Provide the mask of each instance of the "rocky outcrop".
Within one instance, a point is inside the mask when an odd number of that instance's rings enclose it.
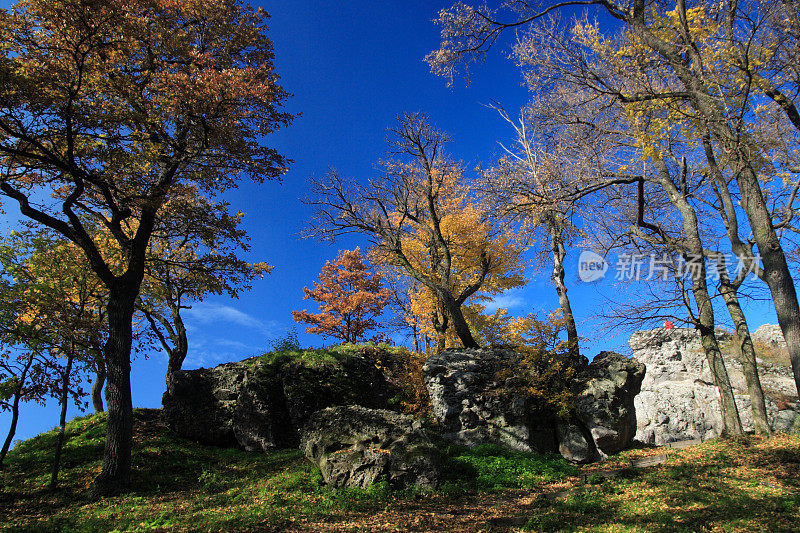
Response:
[[[356,406],[340,406],[324,409],[314,414],[303,428],[301,447],[306,457],[319,467],[325,483],[337,488],[344,487],[357,487],[364,488],[380,480],[386,480],[393,487],[402,489],[414,486],[435,488],[438,484],[441,474],[439,455],[422,428],[420,422],[406,416],[386,410],[368,409]]]
[[[598,452],[602,455],[612,454],[627,448],[633,440],[636,433],[636,415],[634,399],[639,392],[645,373],[645,365],[615,352],[605,351],[597,355],[586,369],[580,373],[576,382],[576,391],[575,405],[577,418],[590,433]]]
[[[644,373],[644,366],[612,352],[603,352],[579,373],[573,384],[576,399],[574,420],[559,421],[525,392],[520,378],[512,370],[517,367],[517,354],[509,350],[491,349],[450,349],[429,358],[423,367],[423,376],[431,399],[433,415],[439,423],[444,439],[470,446],[482,443],[498,444],[514,450],[542,452],[559,452],[568,459],[577,462],[589,462],[625,448],[631,443],[636,429],[633,399],[639,389]]]
[[[439,424],[442,435],[447,440],[469,446],[485,443],[495,443],[517,451],[554,452],[557,446],[554,422],[550,418],[538,419],[534,416],[534,406],[531,399],[519,392],[519,380],[507,371],[514,368],[517,356],[513,351],[497,349],[448,349],[430,357],[423,366],[423,377],[431,400],[432,414]]]
[[[329,406],[351,404],[375,408],[386,407],[389,389],[382,375],[368,357],[355,354],[340,357],[315,360],[273,358],[269,359],[260,358],[237,363],[228,363],[212,368],[176,372],[163,398],[164,414],[169,426],[179,435],[202,443],[221,446],[239,446],[250,451],[260,451],[275,447],[291,447],[299,444],[299,430],[314,412]]]
[[[752,340],[757,343],[763,343],[777,347],[785,346],[785,341],[779,325],[775,324],[764,324],[755,330],[751,335]]]
[[[709,439],[719,435],[722,424],[719,407],[719,396],[697,333],[694,329],[685,328],[660,329],[634,332],[629,342],[634,358],[646,365],[647,371],[640,393],[634,400],[637,417],[636,440],[646,443],[659,444],[688,439]],[[787,424],[793,424],[797,396],[790,368],[775,361],[759,360],[759,372],[772,425],[777,430],[783,430]],[[737,360],[729,355],[725,359],[742,423],[747,432],[753,429],[750,402],[743,373]],[[777,343],[775,327],[762,326],[752,335],[756,342]]]

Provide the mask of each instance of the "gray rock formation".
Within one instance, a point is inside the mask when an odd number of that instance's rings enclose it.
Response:
[[[432,488],[438,485],[441,474],[439,455],[422,428],[421,423],[409,417],[385,410],[368,409],[356,406],[339,406],[321,410],[314,414],[303,428],[301,446],[305,456],[319,467],[325,483],[335,487],[365,487],[383,479],[396,488],[408,488],[413,485]]]
[[[629,342],[634,358],[646,365],[647,371],[640,393],[634,400],[637,417],[636,440],[646,443],[659,444],[688,439],[709,439],[719,435],[722,422],[719,410],[719,394],[714,384],[697,331],[689,328],[660,329],[634,332]],[[768,410],[773,426],[783,426],[790,417],[789,413],[781,415],[782,422],[776,425],[775,417],[779,410],[796,405],[797,396],[790,368],[773,362],[759,361],[759,370]],[[740,416],[745,430],[753,430],[750,402],[741,366],[735,358],[728,355],[725,360],[733,387]],[[774,328],[762,326],[753,336],[756,341],[771,342],[776,338]]]
[[[335,360],[315,362],[276,359],[271,361],[258,359],[220,365],[211,369],[202,369],[177,372],[162,400],[165,418],[172,429],[181,436],[207,444],[222,446],[239,446],[250,451],[260,451],[275,447],[293,447],[299,443],[299,430],[314,412],[333,405],[352,404],[378,408],[386,406],[389,388],[383,376],[371,361],[364,357],[354,355]]]
[[[603,458],[592,438],[591,434],[586,427],[578,423],[565,422],[559,421],[556,426],[558,442],[558,451],[563,457],[569,461],[582,464],[594,462]]]
[[[577,462],[589,462],[625,448],[631,443],[636,430],[636,421],[633,400],[639,389],[644,373],[644,366],[619,354],[604,352],[578,374],[573,386],[576,397],[576,415],[574,420],[559,422],[525,393],[519,379],[508,370],[515,368],[517,355],[513,351],[486,349],[450,349],[429,358],[423,367],[423,376],[431,399],[433,415],[439,423],[444,439],[470,446],[482,443],[493,443],[518,451],[559,452],[568,459]]]
[[[754,342],[759,342],[775,346],[785,346],[785,341],[779,325],[775,324],[764,324],[751,333],[751,337]]]
[[[534,419],[532,400],[517,392],[518,377],[503,377],[503,372],[514,367],[517,355],[508,350],[481,349],[448,349],[430,357],[423,366],[423,376],[431,401],[433,415],[440,425],[442,436],[450,441],[469,446],[485,443],[499,444],[513,450],[523,451],[554,452],[557,446],[554,422],[549,419]]]
[[[604,351],[597,355],[586,369],[579,374],[576,385],[576,416],[589,431],[598,451],[605,455],[615,453],[627,448],[633,440],[636,432],[636,417],[634,398],[639,392],[645,373],[645,365],[615,352]]]
[[[176,372],[163,398],[164,414],[171,428],[181,436],[206,444],[222,446],[234,446],[236,442],[233,420],[239,393],[248,370],[245,363],[231,363],[212,369],[202,369]]]

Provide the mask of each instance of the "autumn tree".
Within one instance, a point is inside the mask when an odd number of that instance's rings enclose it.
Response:
[[[181,312],[190,308],[192,302],[201,301],[210,294],[224,294],[235,299],[241,291],[249,289],[252,281],[271,271],[272,267],[264,263],[249,263],[239,258],[238,254],[249,250],[248,238],[240,226],[243,213],[229,214],[224,205],[217,205],[198,197],[192,189],[187,196],[173,198],[167,203],[165,211],[176,215],[163,218],[155,230],[147,252],[144,279],[137,306],[147,322],[152,333],[168,356],[166,382],[169,389],[174,373],[180,370],[189,350],[187,331]]]
[[[628,6],[604,1],[567,1],[549,5],[539,2],[504,2],[496,8],[468,6],[460,2],[440,13],[439,22],[442,26],[442,46],[427,57],[433,71],[451,80],[461,67],[483,56],[503,31],[514,27],[522,32],[514,53],[522,66],[547,63],[546,67],[527,70],[526,78],[532,88],[546,86],[556,75],[574,88],[586,89],[624,103],[674,111],[672,127],[685,127],[696,131],[696,139],[706,135],[710,146],[729,169],[741,197],[741,208],[751,228],[763,268],[763,279],[771,293],[777,316],[789,349],[796,386],[800,391],[800,307],[780,233],[791,224],[784,216],[792,213],[796,193],[788,195],[789,203],[778,218],[770,207],[771,189],[764,184],[764,176],[777,170],[797,173],[797,161],[780,162],[771,158],[767,147],[760,146],[751,132],[763,128],[765,118],[800,124],[800,119],[794,99],[800,79],[797,75],[798,11],[794,2],[773,3],[729,1],[716,3],[701,1],[689,6],[684,0],[669,3],[635,0]],[[571,29],[585,41],[561,52],[580,60],[566,68],[561,56],[540,51],[542,27],[558,27],[558,18],[546,21],[548,15],[565,7],[594,5],[615,20],[622,30],[616,36],[604,33],[596,23],[575,23]],[[620,63],[627,70],[624,77],[637,83],[619,86]],[[787,187],[796,190],[800,181],[790,180]],[[613,56],[616,61],[597,61],[599,51],[604,59]],[[764,109],[776,110],[779,114],[762,113]]]
[[[450,276],[445,281],[435,270],[437,251],[429,245],[430,235],[419,225],[405,236],[402,245],[405,254],[415,270],[425,273],[457,295],[474,280],[474,265],[480,263],[480,254],[487,253],[498,258],[480,287],[462,302],[462,313],[474,336],[476,322],[483,309],[481,304],[502,291],[522,286],[524,282],[523,273],[526,262],[522,257],[526,245],[510,227],[502,228],[488,215],[490,211],[479,197],[470,198],[471,190],[464,181],[463,175],[459,173],[450,176],[444,181],[436,200],[440,230],[451,254]],[[456,328],[451,327],[450,315],[443,299],[429,287],[413,279],[407,286],[408,310],[407,322],[416,324],[424,338],[437,339],[437,350],[457,345],[460,340]],[[377,247],[372,250],[375,261],[395,276],[408,277],[408,271],[397,262],[395,256]]]
[[[371,273],[362,256],[359,247],[354,250],[342,250],[334,262],[327,261],[319,276],[319,282],[314,281],[314,289],[303,287],[304,299],[312,299],[320,303],[318,313],[310,313],[306,310],[291,312],[295,322],[309,324],[306,333],[320,334],[338,339],[345,343],[356,343],[365,339],[367,332],[375,329],[378,325],[376,320],[389,300],[390,291],[383,287],[381,274]]]
[[[575,363],[581,361],[579,335],[565,281],[565,262],[568,247],[579,232],[571,222],[579,212],[579,201],[583,194],[569,194],[565,192],[575,183],[587,188],[585,174],[599,170],[592,158],[594,154],[578,129],[565,130],[562,125],[554,124],[536,110],[553,105],[547,98],[539,98],[522,110],[518,119],[512,119],[502,106],[491,105],[513,128],[516,137],[509,146],[502,145],[505,153],[495,166],[483,174],[482,187],[484,194],[495,210],[513,221],[522,221],[526,230],[532,233],[537,244],[538,264],[552,263],[552,275],[568,339],[568,350]]]
[[[292,119],[277,108],[288,95],[278,84],[273,65],[273,49],[266,33],[267,14],[232,0],[190,1],[143,0],[98,2],[87,0],[28,0],[0,14],[0,41],[2,45],[0,104],[0,192],[19,206],[22,215],[52,229],[79,246],[92,269],[108,290],[109,337],[104,349],[107,377],[108,424],[102,470],[92,490],[96,496],[120,493],[129,482],[133,423],[130,380],[132,319],[145,269],[148,246],[169,199],[189,185],[206,198],[236,186],[242,176],[258,182],[279,177],[286,169],[286,160],[260,140]],[[108,230],[124,260],[121,266],[113,265],[86,227],[85,219]]]
[[[4,276],[0,281],[0,411],[11,411],[11,418],[8,430],[0,452],[0,469],[4,468],[4,460],[15,435],[19,419],[21,402],[37,401],[42,403],[47,393],[46,381],[42,375],[45,371],[42,365],[41,353],[37,344],[31,341],[26,346],[22,339],[34,339],[32,332],[33,325],[19,322],[18,318],[21,313],[22,303],[20,286]]]
[[[428,310],[437,330],[443,333],[451,325],[464,347],[478,347],[461,307],[500,271],[511,271],[522,266],[503,251],[510,238],[501,230],[486,223],[486,212],[467,204],[462,165],[446,156],[442,151],[449,139],[432,125],[424,114],[408,113],[398,118],[397,126],[390,130],[390,146],[394,156],[383,165],[383,176],[364,185],[342,178],[335,170],[314,183],[314,196],[306,201],[315,207],[315,219],[307,234],[330,240],[347,233],[361,233],[369,238],[380,256],[419,282],[432,296],[439,307]],[[460,226],[455,222],[457,212],[463,212],[477,226]],[[465,238],[475,228],[479,237],[473,239]],[[464,246],[463,253],[456,253],[456,246]]]
[[[98,279],[85,266],[85,257],[75,245],[48,230],[14,232],[0,245],[0,263],[17,290],[15,325],[10,336],[27,356],[23,356],[25,363],[21,373],[27,373],[33,370],[31,386],[38,386],[43,394],[57,398],[60,409],[59,431],[55,444],[50,489],[56,489],[64,444],[67,407],[71,398],[79,408],[84,408],[82,383],[87,371],[99,357],[106,329],[102,310],[105,303],[105,291]]]

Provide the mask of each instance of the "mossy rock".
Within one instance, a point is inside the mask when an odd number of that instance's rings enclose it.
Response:
[[[237,446],[252,451],[292,447],[299,443],[299,430],[314,412],[331,406],[348,404],[383,409],[394,394],[381,371],[377,368],[374,353],[352,345],[325,350],[310,350],[273,353],[236,363],[227,363],[213,368],[177,372],[163,399],[165,417],[170,427],[180,435],[202,443],[228,447]]]

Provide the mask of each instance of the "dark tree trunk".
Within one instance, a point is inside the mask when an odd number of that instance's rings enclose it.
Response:
[[[130,376],[130,357],[132,342],[132,320],[137,290],[129,288],[125,290],[118,289],[110,291],[108,305],[109,337],[104,349],[107,376],[106,399],[108,418],[102,470],[94,482],[93,493],[95,497],[119,495],[127,485],[130,477],[133,415]]]
[[[171,385],[175,372],[180,371],[187,355],[188,351],[188,341],[186,328],[178,309],[173,309],[172,313],[174,332],[173,338],[174,346],[170,347],[165,346],[169,357],[166,379],[168,390]]]
[[[764,268],[763,278],[770,290],[779,323],[787,345],[796,387],[800,394],[800,307],[798,303],[796,290],[784,252],[774,229],[756,176],[750,171],[740,172],[737,178],[742,197],[741,203],[748,217]]]
[[[461,306],[456,301],[449,293],[441,293],[442,302],[446,309],[449,316],[452,321],[453,328],[465,348],[478,348],[479,346],[475,340],[461,310]]]
[[[16,431],[19,415],[19,411],[20,393],[15,392],[12,404],[12,417],[9,431],[3,445],[2,449],[0,449],[0,470],[4,469],[4,461],[14,437]]]
[[[62,386],[59,399],[61,411],[60,410],[59,430],[56,441],[53,465],[51,475],[50,485],[49,486],[50,490],[55,490],[58,485],[58,477],[63,447],[65,440],[65,431],[68,401],[69,397],[70,376],[72,371],[73,359],[74,357],[71,353],[68,358],[67,363],[62,379]]]
[[[698,310],[696,326],[701,338],[701,342],[716,386],[720,395],[720,407],[722,412],[723,424],[722,435],[727,436],[741,435],[743,431],[730,380],[714,330],[716,325],[713,305],[708,290],[706,278],[705,256],[696,211],[683,194],[679,191],[670,177],[669,170],[664,161],[654,157],[653,162],[658,172],[659,182],[668,195],[671,202],[680,212],[684,231],[686,235],[685,246],[688,253],[686,258],[692,263],[691,276],[692,291]],[[643,195],[640,183],[640,195]]]
[[[734,436],[743,434],[741,423],[729,378],[714,330],[713,324],[709,327],[708,320],[700,317],[700,323],[697,327],[701,337],[701,343],[704,349],[715,384],[720,394],[720,399],[723,421],[722,436]],[[707,315],[706,311],[701,311],[700,315]]]
[[[749,328],[738,298],[737,288],[730,282],[725,261],[721,259],[717,263],[720,279],[720,291],[734,325],[739,344],[741,355],[741,363],[746,382],[751,403],[752,416],[756,433],[767,436],[771,434],[763,391],[756,362],[756,356]]]
[[[15,389],[12,404],[12,417],[9,431],[0,452],[0,470],[4,469],[4,461],[9,449],[15,435],[19,417],[19,406],[22,394],[27,378],[27,374],[33,362],[33,353],[29,355],[23,370],[20,375],[16,390]]]
[[[97,357],[99,359],[95,362],[96,378],[92,386],[91,394],[92,402],[95,413],[99,413],[104,412],[103,393],[103,389],[106,379],[106,375],[105,364],[101,357]]]
[[[566,254],[563,237],[561,229],[554,220],[549,220],[548,222],[553,260],[553,279],[558,296],[559,304],[563,314],[567,335],[569,356],[573,362],[577,363],[581,361],[579,339],[576,325],[569,298],[567,294],[567,289],[564,282],[565,276],[564,261]]]
[[[750,150],[743,146],[742,134],[734,129],[718,99],[706,84],[706,73],[698,71],[703,63],[698,51],[691,46],[679,46],[662,40],[646,26],[646,21],[643,12],[629,20],[636,34],[642,39],[643,43],[667,60],[684,86],[691,104],[705,121],[709,131],[732,166],[741,196],[740,203],[748,219],[764,267],[763,278],[770,290],[779,323],[787,345],[796,387],[800,394],[800,306],[788,263],[772,221],[772,216],[765,200],[757,174],[750,159]],[[690,56],[688,62],[684,56],[684,52]]]
[[[446,334],[449,327],[449,323],[450,319],[446,308],[440,300],[439,305],[440,309],[432,313],[432,323],[437,335],[436,341],[437,353],[439,353],[445,349],[446,345]]]

